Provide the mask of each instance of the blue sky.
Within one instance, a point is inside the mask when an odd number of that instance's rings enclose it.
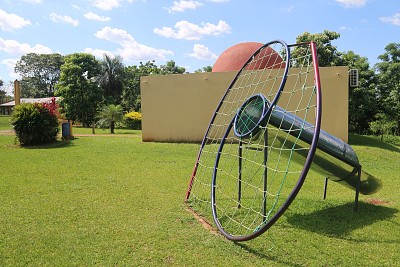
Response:
[[[400,0],[283,0],[279,1],[257,0],[179,0],[175,1],[127,0],[0,0],[0,78],[6,83],[19,77],[13,73],[14,65],[21,56],[29,52],[40,53],[59,53],[64,55],[76,52],[85,52],[92,53],[99,59],[106,53],[122,56],[125,65],[137,65],[141,61],[156,60],[157,66],[171,59],[191,72],[208,65],[213,65],[217,57],[226,49],[235,44],[247,41],[266,42],[280,38],[289,44],[295,42],[296,37],[304,32],[319,33],[328,30],[340,33],[342,37],[332,43],[341,51],[352,50],[358,54],[369,59],[371,66],[377,62],[377,57],[385,52],[384,47],[391,42],[400,42]]]

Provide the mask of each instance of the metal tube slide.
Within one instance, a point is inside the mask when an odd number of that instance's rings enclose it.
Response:
[[[344,185],[349,188],[356,190],[358,182],[358,172],[361,168],[358,158],[352,147],[340,139],[322,130],[321,130],[317,148],[311,168],[329,179]],[[271,114],[269,122],[272,126],[282,129],[290,134],[291,138],[279,140],[285,147],[292,147],[295,143],[295,137],[306,143],[310,144],[313,137],[314,129],[314,125],[279,107],[275,106]],[[360,193],[366,195],[372,194],[380,190],[382,184],[379,179],[361,170]],[[298,149],[298,156],[305,156],[302,149]],[[296,144],[300,148],[301,144]]]

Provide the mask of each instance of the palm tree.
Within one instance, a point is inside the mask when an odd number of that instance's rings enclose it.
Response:
[[[118,56],[111,56],[104,53],[101,63],[101,73],[98,79],[100,86],[104,89],[107,103],[120,104],[123,89],[124,71],[125,68],[122,62],[122,57]]]
[[[112,104],[111,105],[105,106],[102,109],[99,113],[99,118],[100,118],[97,124],[101,128],[108,128],[109,126],[111,134],[114,134],[115,123],[120,122],[123,120],[123,111],[121,106]]]

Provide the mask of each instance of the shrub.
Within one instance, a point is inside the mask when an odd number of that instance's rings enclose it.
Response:
[[[124,115],[124,122],[126,126],[130,129],[139,130],[141,130],[142,122],[142,114],[139,112],[132,111]]]
[[[56,114],[56,105],[54,100],[53,102],[42,104],[34,103],[23,103],[15,107],[12,116],[11,121],[17,137],[21,145],[41,145],[57,141],[57,135],[59,131],[59,126]]]
[[[122,109],[123,108],[119,105],[115,105],[111,104],[112,105],[105,106],[103,107],[98,116],[100,119],[97,123],[97,125],[101,128],[110,128],[110,132],[113,134],[114,132],[115,124],[118,123],[123,120]]]
[[[385,135],[390,136],[391,130],[395,129],[396,125],[397,125],[395,121],[390,120],[386,114],[382,113],[379,113],[375,115],[375,121],[373,121],[369,123],[371,131],[375,134],[380,136],[380,140],[383,141],[384,134]]]

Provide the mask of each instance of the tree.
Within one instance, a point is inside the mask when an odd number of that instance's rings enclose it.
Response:
[[[385,48],[386,52],[378,57],[381,61],[381,62],[376,63],[375,68],[377,72],[378,82],[377,86],[378,92],[379,101],[384,113],[393,121],[395,121],[397,128],[396,134],[399,135],[400,133],[400,43],[389,43]]]
[[[1,89],[0,92],[0,104],[4,103],[4,100],[6,96],[6,91]],[[0,78],[0,89],[4,84],[3,79],[2,81]]]
[[[331,66],[337,66],[340,59],[340,53],[337,49],[337,47],[332,45],[331,41],[335,40],[340,38],[340,34],[336,32],[333,32],[326,30],[322,33],[312,34],[306,32],[296,37],[296,43],[311,42],[311,41],[315,42],[317,47],[318,53],[318,62],[320,67]],[[303,50],[307,48],[302,47],[298,47],[292,52],[294,58],[299,58],[299,56],[307,53]]]
[[[208,72],[212,72],[212,66],[205,66],[205,67],[195,70],[195,73],[201,73]]]
[[[380,140],[383,141],[384,134],[389,135],[391,131],[396,125],[395,121],[391,121],[384,113],[377,113],[375,117],[375,121],[370,122],[370,126],[371,130],[374,134],[380,135]]]
[[[176,64],[173,60],[169,60],[166,65],[161,65],[160,68],[160,74],[164,74],[162,75],[169,74],[181,74],[185,73],[186,69],[184,67],[180,67],[176,65]]]
[[[121,105],[122,105],[124,110],[128,112],[131,111],[140,111],[140,105],[141,101],[140,94],[140,76],[146,76],[156,74],[160,74],[161,72],[160,68],[155,65],[154,61],[149,61],[144,64],[140,62],[139,66],[130,66],[125,68],[125,86],[123,90],[122,99]]]
[[[173,60],[169,60],[166,65],[162,65],[159,67],[155,65],[155,61],[149,61],[144,64],[140,62],[139,66],[130,66],[125,68],[125,82],[123,91],[121,104],[123,107],[124,111],[130,112],[131,111],[140,111],[141,98],[140,97],[140,80],[141,76],[155,75],[180,74],[185,73],[185,68],[177,66]]]
[[[101,69],[100,74],[98,78],[100,86],[102,86],[104,90],[105,98],[106,103],[120,104],[121,102],[123,88],[124,76],[124,66],[122,62],[122,57],[118,56],[113,57],[106,54],[105,53],[101,62]]]
[[[45,97],[54,96],[55,86],[59,79],[61,66],[64,62],[63,56],[57,53],[49,54],[44,54],[28,53],[30,54],[23,55],[19,61],[17,62],[14,70],[21,75],[21,88],[22,86],[21,95],[23,97]]]
[[[355,88],[349,87],[349,131],[354,133],[365,134],[369,131],[371,121],[378,111],[378,105],[376,95],[376,79],[374,71],[370,66],[366,57],[362,57],[356,54],[352,51],[342,53],[341,58],[341,65],[347,66],[351,69],[357,69],[359,77],[359,86]]]
[[[88,126],[93,123],[97,113],[99,105],[102,100],[103,93],[102,89],[98,85],[95,78],[100,74],[100,64],[92,55],[84,53],[76,53],[65,57],[65,63],[62,65],[61,70],[60,80],[56,87],[57,87],[56,95],[61,97],[60,105],[65,113],[67,119],[81,122],[84,126]]]
[[[110,128],[110,133],[114,135],[115,123],[120,122],[123,120],[123,111],[121,106],[117,105],[111,104],[112,105],[104,106],[99,113],[99,121],[96,123],[102,128]]]

